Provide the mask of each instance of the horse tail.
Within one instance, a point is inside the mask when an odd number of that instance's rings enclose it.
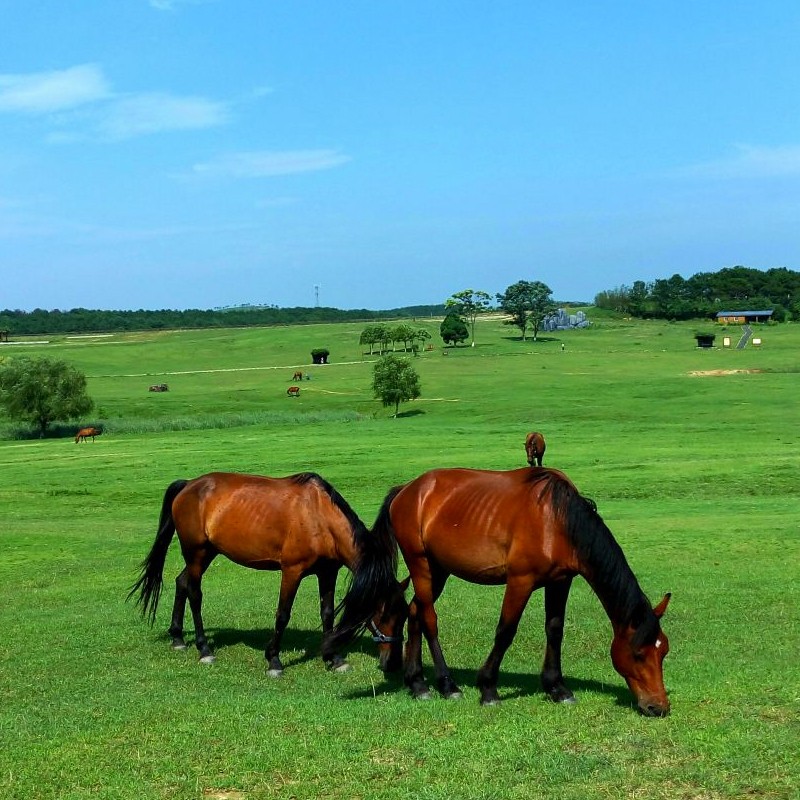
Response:
[[[336,609],[336,614],[341,615],[339,621],[328,635],[323,644],[323,657],[334,652],[351,641],[362,632],[383,603],[388,602],[397,585],[396,576],[398,547],[390,516],[390,504],[403,487],[399,486],[391,490],[384,500],[371,533],[361,539],[358,559],[346,594]]]
[[[127,600],[138,593],[135,603],[141,607],[142,615],[148,617],[150,625],[154,623],[163,583],[162,576],[168,550],[176,529],[172,513],[172,502],[189,481],[184,479],[173,481],[167,488],[162,503],[159,525],[154,543],[149,553],[142,562],[140,576],[130,589]]]

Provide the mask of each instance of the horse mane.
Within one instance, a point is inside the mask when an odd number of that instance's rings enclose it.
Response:
[[[580,560],[587,568],[588,578],[612,621],[631,626],[636,631],[631,644],[638,646],[655,641],[660,627],[651,605],[641,588],[621,548],[598,512],[594,501],[581,495],[570,481],[557,473],[544,471],[538,475],[531,475],[529,481],[543,483],[540,497],[548,494],[557,517],[564,521],[568,537]]]
[[[317,473],[313,472],[303,472],[292,476],[292,480],[299,485],[304,485],[312,482],[319,486],[329,497],[334,506],[340,510],[347,520],[350,526],[354,540],[358,545],[368,534],[368,529],[364,523],[341,494],[336,490],[334,486]]]

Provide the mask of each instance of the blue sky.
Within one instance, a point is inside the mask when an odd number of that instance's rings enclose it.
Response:
[[[800,268],[800,3],[728,0],[525,2],[261,0],[0,0],[0,308],[182,309],[249,303],[379,309],[439,302],[467,287],[495,294],[518,280],[543,280],[560,300],[593,298],[597,292],[641,280],[741,266]]]

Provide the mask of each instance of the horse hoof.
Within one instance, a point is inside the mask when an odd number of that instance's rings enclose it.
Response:
[[[500,705],[500,700],[495,698],[490,698],[492,699],[481,700],[481,706],[486,707],[494,707]]]
[[[280,678],[283,674],[283,669],[268,669],[266,673],[268,677],[273,678]]]
[[[414,695],[414,699],[420,701],[428,701],[432,700],[432,694],[428,691],[423,691]]]
[[[463,699],[463,693],[460,691],[455,691],[443,696],[448,700],[459,700]]]
[[[332,671],[336,673],[344,673],[349,672],[351,668],[350,664],[346,662],[343,662],[339,664],[332,667]]]
[[[183,651],[187,650],[187,645],[184,643],[172,643],[171,647],[175,651]]]
[[[578,703],[577,698],[572,695],[570,695],[559,699],[555,702],[566,705],[573,705]]]
[[[213,655],[208,655],[206,656],[202,656],[200,659],[200,663],[205,664],[213,664],[216,660],[215,656]]]

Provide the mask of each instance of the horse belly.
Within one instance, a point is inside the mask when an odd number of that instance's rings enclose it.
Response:
[[[451,574],[466,581],[487,585],[497,585],[506,583],[508,572],[507,554],[503,548],[490,541],[481,541],[474,538],[461,544],[451,538],[451,542],[446,546],[437,546],[435,541],[428,541],[426,547],[428,556]]]

